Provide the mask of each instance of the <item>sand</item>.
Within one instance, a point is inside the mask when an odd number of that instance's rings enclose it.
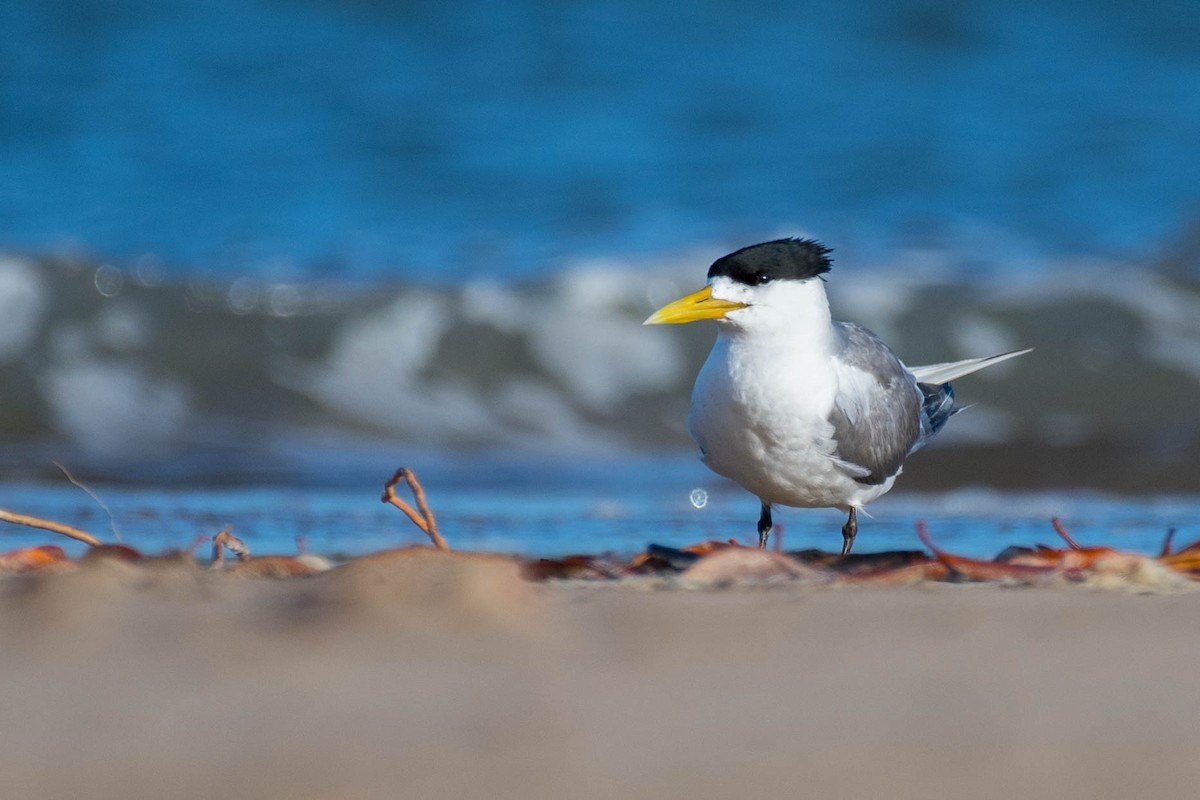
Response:
[[[533,798],[918,797],[1191,798],[1200,790],[1200,594],[1144,595],[1077,588],[1043,589],[941,584],[891,588],[813,586],[801,581],[705,590],[664,589],[662,582],[529,584],[507,560],[408,554],[288,582],[253,580],[180,569],[146,570],[119,563],[99,563],[75,574],[0,578],[0,764],[5,798]]]

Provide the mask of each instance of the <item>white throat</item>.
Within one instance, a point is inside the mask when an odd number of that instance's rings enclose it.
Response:
[[[731,343],[743,340],[757,347],[781,346],[792,350],[828,352],[832,336],[831,315],[823,282],[816,278],[804,281],[780,281],[762,286],[747,286],[719,276],[712,283],[714,297],[747,303],[748,307],[728,313],[718,324],[718,337],[731,339]]]

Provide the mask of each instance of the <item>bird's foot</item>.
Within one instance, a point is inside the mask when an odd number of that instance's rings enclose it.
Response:
[[[764,502],[761,506],[761,513],[757,528],[759,537],[759,549],[766,549],[770,533],[773,526],[770,504]]]
[[[857,509],[851,508],[849,513],[849,517],[842,529],[844,541],[842,551],[843,556],[848,555],[851,551],[857,531]]]

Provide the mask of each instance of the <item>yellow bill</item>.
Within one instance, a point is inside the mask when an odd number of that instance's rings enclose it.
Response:
[[[679,299],[661,308],[644,321],[643,325],[668,324],[681,324],[703,319],[716,319],[724,317],[728,312],[746,307],[745,303],[723,300],[712,297],[711,286],[706,286],[699,291]]]

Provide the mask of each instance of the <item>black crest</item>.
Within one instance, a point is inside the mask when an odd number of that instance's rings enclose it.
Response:
[[[745,285],[762,285],[778,280],[808,280],[827,272],[831,269],[830,249],[815,240],[807,239],[789,238],[752,245],[725,256],[714,262],[708,271],[708,279],[722,275]]]

